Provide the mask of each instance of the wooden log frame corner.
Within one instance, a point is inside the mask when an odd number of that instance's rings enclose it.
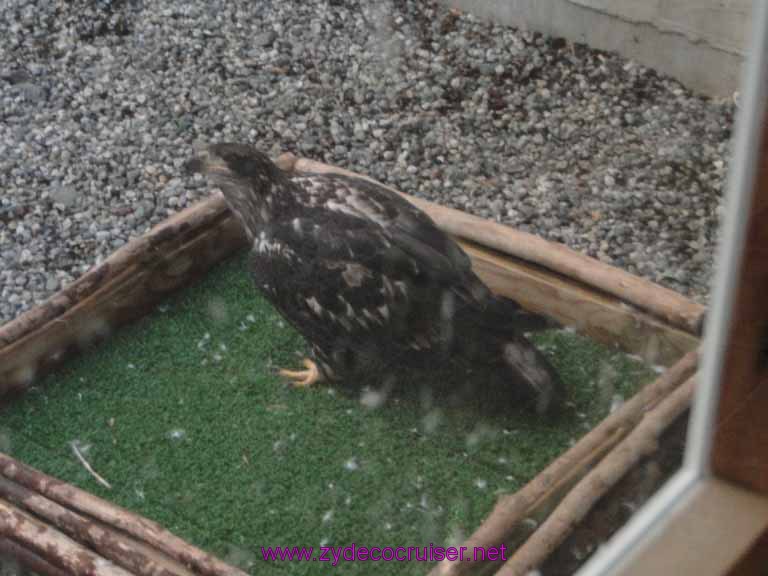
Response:
[[[652,451],[660,435],[690,404],[703,308],[676,293],[546,240],[433,203],[404,195],[463,245],[480,277],[498,294],[515,299],[534,312],[542,313],[601,342],[619,347],[669,369],[593,429],[516,494],[505,496],[465,544],[469,549],[506,544],[515,554],[505,565],[443,562],[432,568],[431,575],[459,576],[471,573],[525,574],[537,566],[558,546],[594,503],[642,457]],[[220,195],[215,195],[167,219],[140,238],[133,240],[41,305],[0,327],[0,404],[14,392],[21,392],[64,360],[149,312],[164,297],[203,276],[212,266],[246,245],[244,236]],[[244,573],[189,545],[158,525],[57,480],[0,453],[0,551],[41,574],[204,574],[213,576]],[[340,173],[364,177],[336,167],[285,154],[276,161],[288,173]],[[532,535],[529,519],[534,519],[540,526]]]

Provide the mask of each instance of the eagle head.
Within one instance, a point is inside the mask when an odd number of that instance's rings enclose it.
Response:
[[[290,187],[290,180],[280,168],[264,153],[249,145],[236,143],[219,143],[203,147],[197,151],[197,155],[185,164],[188,172],[199,172],[205,174],[210,180],[211,184],[219,188],[230,208],[242,223],[251,241],[258,230],[271,219],[272,196],[282,190]]]

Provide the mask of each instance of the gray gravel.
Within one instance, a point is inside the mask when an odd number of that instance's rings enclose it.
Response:
[[[454,14],[427,0],[383,0],[359,2],[355,0],[251,0],[216,3],[201,1],[84,0],[32,2],[0,0],[0,323],[44,299],[136,235],[207,194],[202,181],[184,176],[180,168],[196,139],[252,141],[272,153],[286,150],[360,171],[407,191],[542,235],[700,299],[706,299],[733,116],[733,104],[700,98],[651,70],[610,54]]]

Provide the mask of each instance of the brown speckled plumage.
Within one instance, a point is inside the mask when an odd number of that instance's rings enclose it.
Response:
[[[548,411],[562,396],[559,377],[544,356],[520,333],[529,315],[513,302],[496,299],[471,269],[470,260],[460,247],[437,227],[427,215],[396,194],[367,180],[342,175],[302,174],[289,178],[265,155],[250,146],[238,144],[216,144],[192,161],[190,168],[207,173],[244,226],[252,245],[252,270],[256,285],[309,343],[326,377],[351,381],[363,381],[426,369],[449,358],[479,369],[483,376],[503,379],[512,389],[527,391],[538,413]]]

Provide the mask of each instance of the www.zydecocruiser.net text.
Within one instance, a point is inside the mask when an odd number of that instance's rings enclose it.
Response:
[[[349,546],[323,546],[318,548],[310,547],[261,547],[263,561],[327,562],[334,567],[342,561],[351,562],[367,561],[380,562],[400,561],[405,562],[422,561],[426,562],[453,561],[506,561],[507,546],[491,547],[474,547],[470,554],[467,547],[445,547],[432,545],[416,547],[373,547],[359,546],[353,543]]]

